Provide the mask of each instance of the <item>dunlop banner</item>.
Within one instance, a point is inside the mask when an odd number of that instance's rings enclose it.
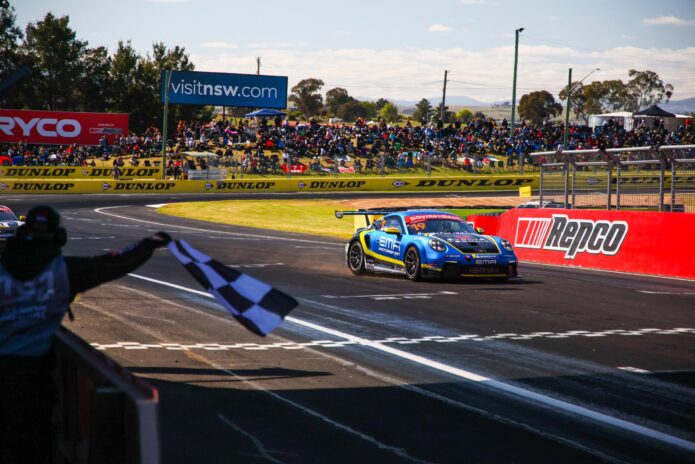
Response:
[[[0,179],[0,193],[220,193],[243,192],[292,192],[365,191],[402,191],[415,192],[419,191],[462,192],[490,191],[494,190],[516,192],[521,187],[538,188],[538,176],[472,176],[470,177],[413,177],[398,179],[393,177],[385,178],[353,178],[342,180],[323,178],[284,178],[220,180],[215,181],[209,180],[150,180],[146,179],[128,180],[94,180],[4,179]]]
[[[0,169],[0,178],[7,179],[14,178],[29,179],[88,179],[113,178],[113,171],[111,167],[92,167],[70,166],[2,166]],[[120,178],[142,178],[157,179],[161,178],[162,171],[160,167],[121,167]]]

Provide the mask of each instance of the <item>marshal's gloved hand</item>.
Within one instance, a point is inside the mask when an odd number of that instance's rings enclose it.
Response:
[[[167,233],[162,231],[160,231],[149,237],[146,239],[153,248],[157,248],[165,246],[172,240],[171,236]]]

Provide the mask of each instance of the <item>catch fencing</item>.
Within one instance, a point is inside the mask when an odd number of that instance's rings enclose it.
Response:
[[[660,211],[665,212],[695,212],[695,145],[642,147],[582,150],[571,150],[551,152],[536,152],[532,154],[540,168],[539,199],[541,203],[550,201],[568,208]]]

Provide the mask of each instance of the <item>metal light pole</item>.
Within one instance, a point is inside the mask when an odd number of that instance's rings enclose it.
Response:
[[[568,140],[568,128],[569,124],[570,104],[570,99],[572,88],[572,68],[569,68],[568,83],[567,89],[566,106],[565,124],[563,134],[563,150],[567,150]]]
[[[519,35],[525,28],[520,28],[515,30],[515,54],[514,61],[513,84],[512,106],[511,121],[510,134],[510,138],[514,137],[515,118],[516,102],[516,91],[517,75],[518,55],[518,51]]]
[[[162,146],[161,179],[165,179],[166,175],[166,148],[167,142],[168,120],[169,89],[170,85],[172,70],[164,70],[164,82],[165,86],[164,93],[163,125],[162,136]]]
[[[569,68],[568,84],[567,88],[566,107],[565,123],[563,135],[563,149],[567,149],[568,145],[568,136],[569,118],[570,108],[571,94],[575,87],[579,85],[593,73],[600,70],[600,68],[596,68],[590,72],[585,76],[578,82],[573,87],[572,82],[572,68]]]

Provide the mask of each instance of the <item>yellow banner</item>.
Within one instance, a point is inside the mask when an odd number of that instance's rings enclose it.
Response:
[[[477,176],[475,177],[411,177],[398,179],[393,177],[353,178],[343,180],[323,178],[289,178],[225,180],[216,181],[194,180],[118,180],[58,180],[34,178],[30,179],[0,179],[0,193],[6,194],[37,193],[213,193],[248,192],[312,192],[335,191],[393,191],[424,192],[431,191],[450,192],[505,191],[515,191],[522,187],[538,187],[538,176]]]
[[[531,186],[525,186],[519,188],[519,197],[523,197],[527,198],[532,196],[532,190]]]
[[[0,178],[19,178],[44,179],[48,178],[55,179],[88,179],[113,178],[113,167],[52,166],[2,166],[0,169]],[[121,167],[120,178],[145,178],[156,179],[161,178],[162,171],[160,167]]]

